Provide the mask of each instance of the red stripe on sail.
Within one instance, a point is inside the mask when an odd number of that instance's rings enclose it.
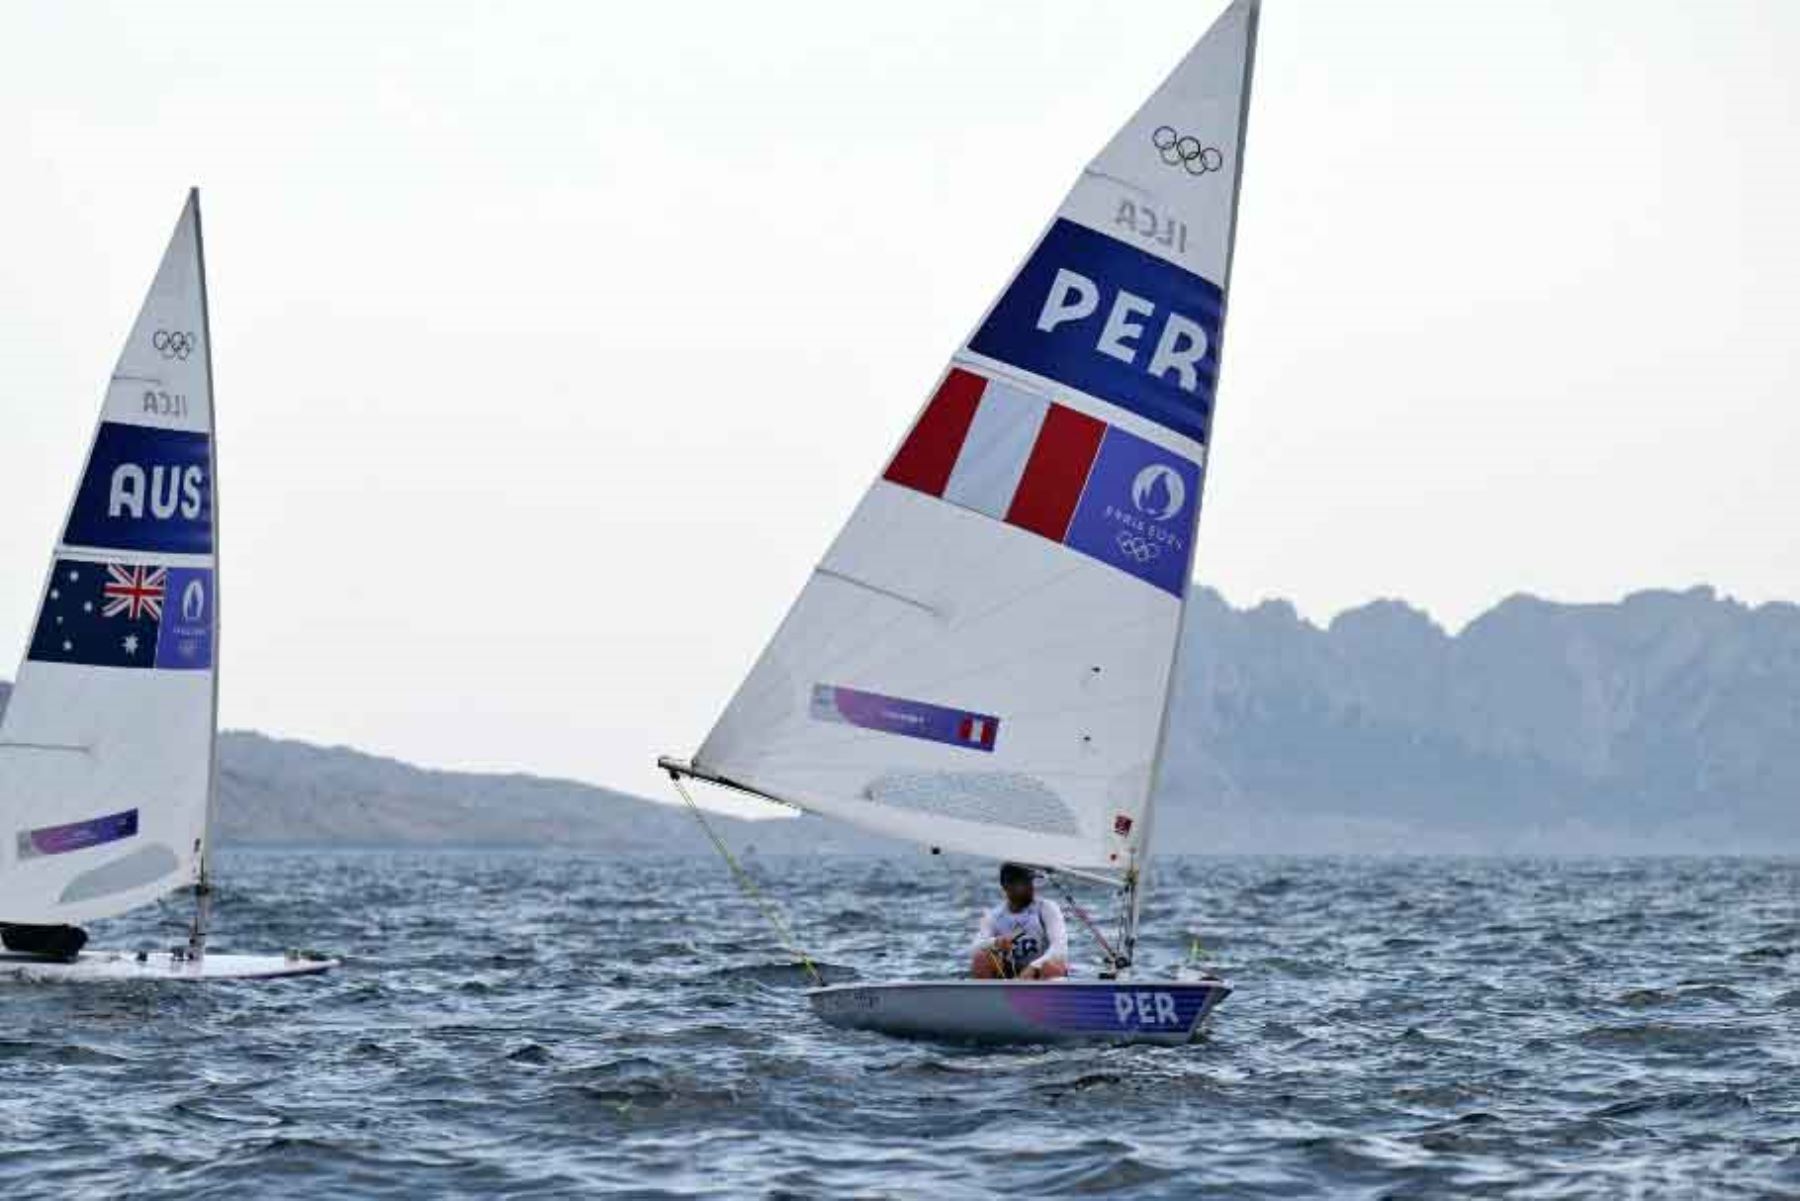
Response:
[[[920,417],[883,475],[887,481],[936,496],[942,495],[949,480],[986,386],[985,378],[953,367]]]
[[[1067,407],[1050,405],[1004,520],[1058,542],[1064,539],[1106,428],[1103,422]]]

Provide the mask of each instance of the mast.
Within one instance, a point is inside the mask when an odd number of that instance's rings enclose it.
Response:
[[[198,186],[190,189],[189,203],[193,211],[196,261],[199,278],[202,333],[209,421],[208,442],[208,468],[212,502],[213,593],[212,598],[212,704],[206,812],[202,833],[196,890],[196,906],[189,942],[189,953],[198,959],[204,955],[211,914],[213,836],[216,824],[219,780],[219,733],[221,612],[220,607],[219,510],[217,434],[209,302]]]
[[[1147,885],[1148,866],[1154,830],[1155,805],[1166,752],[1174,694],[1186,656],[1188,600],[1193,587],[1191,574],[1181,592],[1175,653],[1166,687],[1161,721],[1152,762],[1148,798],[1142,817],[1145,827],[1138,854],[1127,874],[1124,930],[1121,942],[1121,962],[1116,965],[1121,974],[1128,974],[1134,960],[1138,926]],[[1237,159],[1227,238],[1223,290],[1226,297],[1230,296],[1251,93],[1261,0],[1246,0],[1247,23],[1243,75],[1238,109]],[[1214,439],[1209,430],[1205,461],[1210,469]]]

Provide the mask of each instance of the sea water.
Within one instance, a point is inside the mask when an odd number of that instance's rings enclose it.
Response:
[[[1212,967],[1237,985],[1202,1042],[1183,1048],[968,1049],[892,1041],[817,1023],[780,945],[716,859],[633,861],[540,854],[242,851],[224,856],[217,945],[222,951],[313,947],[345,957],[342,970],[313,980],[207,986],[0,985],[0,1188],[7,1196],[130,1193],[137,1196],[720,1195],[980,1197],[997,1192],[1141,1196],[1800,1195],[1800,862],[1775,860],[1187,859],[1164,864],[1146,915],[1147,968]],[[995,896],[989,866],[925,858],[752,860],[750,870],[836,977],[940,976],[958,969],[980,906]],[[180,902],[96,927],[96,946],[162,945],[177,940],[188,906]]]

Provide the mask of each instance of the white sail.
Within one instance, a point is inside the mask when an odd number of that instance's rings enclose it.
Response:
[[[190,195],[150,291],[111,378],[95,437],[51,561],[35,624],[0,729],[0,922],[38,924],[78,923],[121,912],[199,879],[214,766],[217,611],[211,385],[197,193]]]
[[[860,503],[693,761],[693,772],[881,832],[935,846],[1125,878],[1141,861],[1199,511],[1230,263],[1256,13],[1256,0],[1237,0],[1086,170],[1014,278],[961,350],[882,474]]]

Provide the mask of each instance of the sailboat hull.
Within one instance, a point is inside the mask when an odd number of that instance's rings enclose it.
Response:
[[[1183,1044],[1196,1038],[1213,1009],[1233,991],[1224,981],[1100,981],[1068,980],[1041,982],[954,980],[832,985],[808,992],[815,1014],[832,1025],[901,1037],[953,1043],[1008,1044],[1087,1042]]]
[[[55,983],[62,982],[161,981],[192,982],[269,979],[317,974],[338,966],[340,961],[299,955],[248,955],[209,953],[200,959],[177,958],[168,951],[147,953],[100,951],[81,953],[73,962],[60,962],[29,956],[0,952],[0,980]]]

